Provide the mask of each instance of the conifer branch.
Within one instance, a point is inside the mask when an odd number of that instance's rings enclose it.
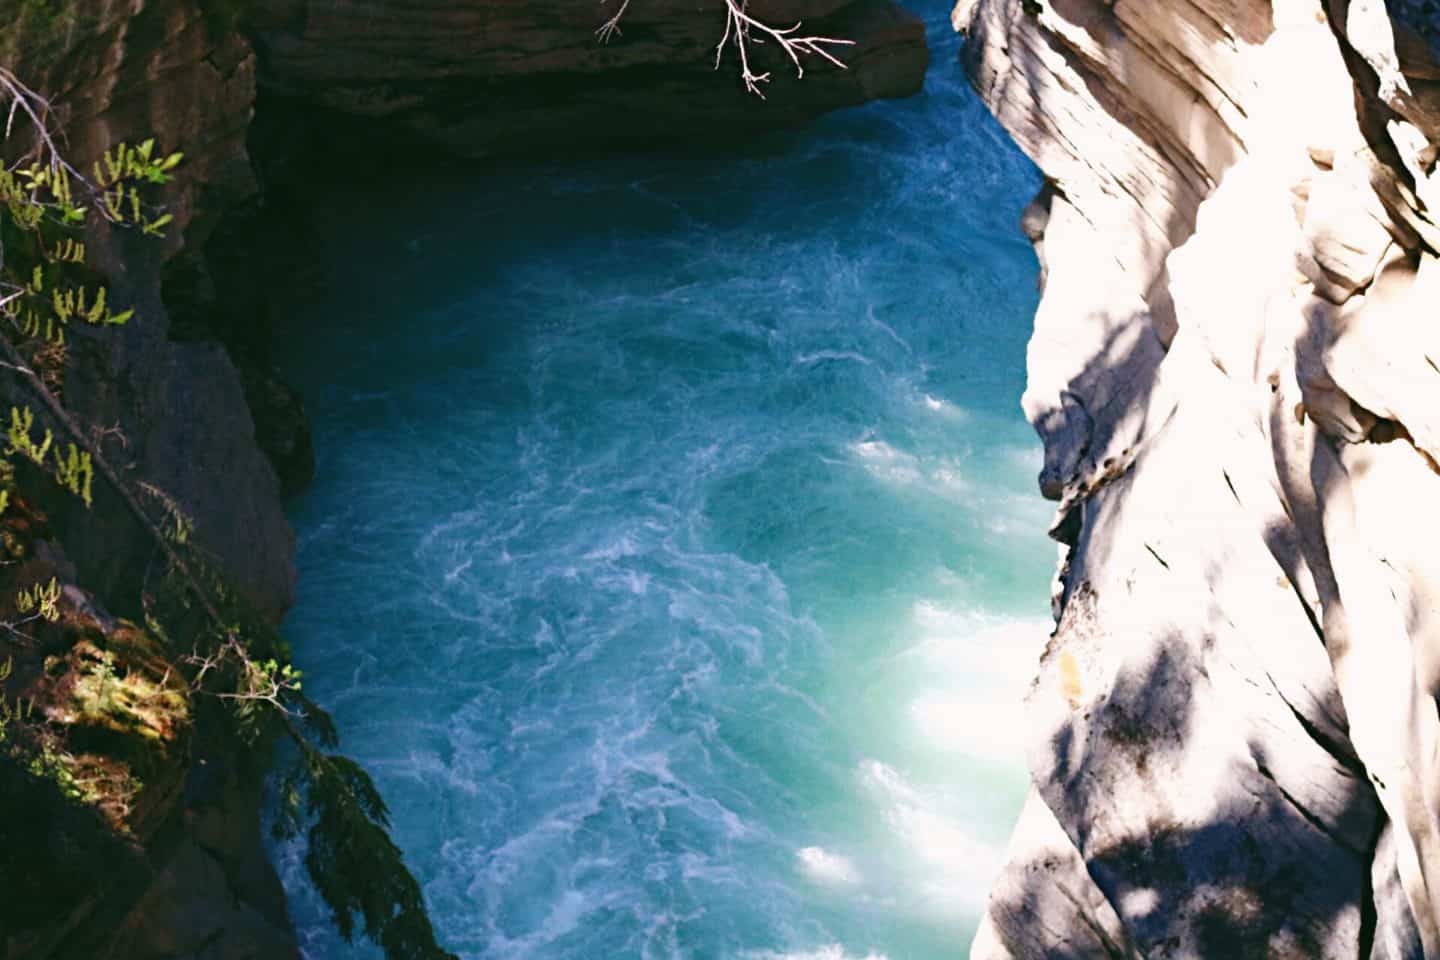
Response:
[[[333,911],[336,925],[348,941],[353,935],[353,916],[359,913],[367,936],[383,947],[389,957],[419,960],[459,960],[439,946],[424,906],[423,893],[388,834],[388,812],[368,775],[350,759],[318,750],[295,722],[295,714],[281,701],[295,699],[305,707],[304,717],[322,743],[335,743],[334,727],[311,702],[281,682],[269,688],[218,695],[223,699],[270,703],[280,727],[299,750],[308,779],[307,811],[316,818],[308,833],[307,872]],[[0,334],[0,352],[8,361],[0,365],[20,373],[49,413],[73,442],[90,455],[99,472],[197,599],[208,619],[224,636],[224,648],[202,662],[202,677],[226,652],[236,657],[243,671],[275,681],[274,672],[254,663],[237,631],[221,614],[220,605],[183,555],[141,505],[137,497],[44,382],[26,363],[9,339]],[[281,830],[299,832],[299,803],[281,811]]]
[[[248,624],[249,612],[242,604],[226,616],[227,591],[218,576],[209,582],[181,549],[188,537],[188,521],[169,513],[179,509],[160,493],[175,534],[166,531],[100,450],[99,437],[92,437],[67,410],[58,395],[6,334],[0,331],[0,368],[15,372],[69,442],[69,457],[58,461],[55,478],[90,505],[89,475],[94,468],[156,547],[183,591],[192,596],[220,639],[219,647],[189,659],[198,670],[191,683],[198,691],[209,673],[228,665],[238,672],[233,691],[221,690],[214,695],[235,704],[236,721],[242,730],[256,705],[270,707],[265,713],[296,746],[301,758],[300,775],[287,776],[288,797],[298,798],[302,778],[310,824],[306,862],[312,881],[333,911],[336,925],[349,940],[358,914],[366,933],[393,960],[457,960],[437,944],[420,887],[388,834],[388,813],[370,777],[353,760],[321,751],[338,740],[331,719],[299,691],[298,672],[274,659],[256,662],[237,623],[272,638],[272,650],[280,641],[266,623]],[[146,218],[134,182],[164,183],[181,155],[152,156],[153,141],[107,150],[93,185],[63,160],[46,125],[50,104],[0,67],[0,111],[10,101],[3,134],[8,138],[20,114],[35,124],[37,145],[14,170],[0,169],[12,187],[0,212],[9,211],[23,230],[38,230],[47,208],[36,193],[41,186],[51,189],[62,226],[83,222],[84,210],[70,202],[70,180],[105,202],[99,205],[106,221],[139,227],[145,235],[156,235],[172,220],[168,215]],[[62,325],[71,313],[89,322],[124,323],[132,312],[113,314],[105,307],[103,289],[86,305],[82,292],[74,292],[73,303],[55,291],[56,310]],[[23,415],[14,408],[13,451],[41,464],[53,438],[47,428],[42,445],[29,436],[33,414],[27,405]],[[17,298],[40,293],[41,269],[25,285],[0,287],[0,311]],[[82,262],[81,249],[66,247],[48,253],[54,262]],[[300,806],[283,804],[280,822],[298,830]],[[24,637],[15,624],[0,623],[9,632]],[[309,730],[301,730],[293,704]],[[164,638],[163,627],[152,620],[152,627]],[[0,269],[4,268],[4,248],[0,245]]]

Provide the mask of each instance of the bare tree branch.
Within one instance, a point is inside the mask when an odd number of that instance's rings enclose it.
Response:
[[[55,171],[62,169],[83,181],[83,176],[65,161],[53,138],[49,123],[52,107],[49,101],[29,87],[7,68],[0,66],[0,108],[7,99],[9,104],[3,140],[8,140],[13,133],[16,117],[22,114],[31,122],[36,140],[35,149],[19,158],[17,164],[29,160],[37,160],[45,166]]]
[[[761,86],[771,80],[771,72],[755,73],[750,64],[750,44],[777,43],[795,67],[797,79],[804,77],[804,57],[817,56],[842,69],[849,68],[826,47],[853,46],[855,41],[818,35],[798,35],[803,25],[800,21],[787,28],[769,25],[746,13],[747,0],[726,0],[726,18],[724,32],[715,49],[715,70],[720,68],[727,45],[734,44],[740,62],[742,79],[748,92],[765,99]],[[623,0],[615,13],[594,32],[601,43],[608,43],[614,36],[621,35],[620,23],[632,0]]]
[[[620,6],[614,15],[603,23],[595,32],[597,37],[602,44],[607,43],[615,36],[622,33],[619,23],[628,8],[630,0],[622,0]],[[607,0],[601,0],[602,4]]]
[[[777,43],[795,66],[798,78],[804,78],[802,57],[812,55],[820,56],[841,69],[847,69],[847,65],[824,48],[828,45],[851,46],[855,41],[821,36],[796,36],[803,24],[798,21],[790,28],[775,28],[751,17],[745,11],[745,0],[727,0],[727,21],[725,34],[717,45],[715,67],[719,68],[727,41],[732,38],[741,60],[742,76],[748,91],[765,99],[758,85],[769,82],[770,72],[756,75],[750,68],[747,48],[750,42],[763,43],[766,36]],[[751,31],[757,31],[764,36],[753,36]]]
[[[65,161],[54,141],[48,122],[52,110],[50,102],[25,84],[7,68],[0,66],[0,110],[4,108],[9,100],[3,136],[0,142],[9,141],[14,130],[17,117],[23,116],[29,120],[34,131],[35,143],[32,149],[16,158],[10,169],[16,169],[29,162],[38,162],[57,174],[62,170],[84,183],[84,178]],[[13,288],[0,282],[0,309],[19,296]],[[4,267],[5,253],[3,239],[0,239],[0,268]]]

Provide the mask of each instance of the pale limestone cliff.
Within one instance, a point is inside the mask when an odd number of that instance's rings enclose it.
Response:
[[[1045,289],[1030,348],[1025,408],[1046,446],[1041,488],[1060,503],[1053,534],[1063,544],[1054,632],[1028,698],[1032,794],[972,953],[974,957],[1440,957],[1440,509],[1440,229],[1440,177],[1434,172],[1440,124],[1435,12],[1424,3],[1323,0],[962,0],[954,14],[976,90],[1050,180],[1025,222],[1045,264]]]

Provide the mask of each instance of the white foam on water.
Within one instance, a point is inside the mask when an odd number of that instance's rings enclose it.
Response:
[[[931,422],[938,422],[952,428],[972,420],[976,416],[970,410],[943,396],[931,392],[915,390],[912,386],[910,393],[929,414],[934,415]]]
[[[1027,722],[1021,700],[1034,674],[1040,651],[1053,626],[1048,619],[1000,617],[948,609],[930,600],[916,601],[911,614],[918,641],[903,655],[919,661],[921,675],[929,678],[910,705],[911,722],[930,746],[948,753],[956,752],[1018,765],[1025,751]]]
[[[860,872],[850,859],[817,846],[811,846],[797,850],[797,859],[803,872],[811,879],[819,883],[834,887],[851,887],[859,885],[862,880]]]
[[[474,563],[473,557],[464,561],[457,566],[446,572],[444,581],[448,584],[453,584],[458,578],[472,567]]]
[[[869,472],[882,479],[901,485],[918,484],[924,477],[917,457],[902,451],[881,440],[866,440],[850,443],[849,450],[862,461]]]
[[[581,559],[588,561],[612,561],[623,558],[633,557],[643,552],[641,547],[629,534],[625,534],[584,554]]]
[[[796,356],[796,363],[803,366],[808,366],[827,361],[845,361],[852,362],[867,366],[873,365],[873,361],[867,357],[854,351],[821,350],[802,354]]]
[[[1004,846],[976,837],[973,825],[965,824],[946,804],[944,798],[914,786],[901,772],[881,761],[870,759],[859,764],[858,777],[876,804],[898,847],[907,853],[912,864],[904,877],[912,887],[913,905],[923,911],[944,914],[959,908],[976,913],[983,907],[990,882],[1003,860]]]
[[[882,331],[908,354],[913,354],[914,350],[908,342],[896,332],[894,328],[880,320],[876,317],[873,305],[866,308],[866,320]]]
[[[890,960],[884,953],[868,952],[862,955],[851,953],[838,944],[831,944],[814,949],[784,952],[764,951],[753,952],[745,955],[750,960]]]
[[[1005,659],[1023,629],[961,607],[1014,607],[1026,510],[1006,497],[1033,489],[1034,451],[1006,459],[1026,430],[1015,411],[1034,264],[1012,220],[1039,181],[1000,140],[957,70],[934,70],[922,98],[861,108],[740,156],[633,157],[431,191],[435,202],[395,197],[395,223],[426,246],[402,284],[384,295],[359,247],[338,257],[357,281],[332,285],[376,319],[359,337],[328,334],[300,356],[323,470],[296,509],[304,577],[293,637],[318,699],[335,710],[348,750],[375,771],[443,939],[461,956],[579,960],[613,957],[799,960],[927,960],[958,955],[988,883],[985,871],[1004,832],[1002,743],[977,731],[1009,730],[1000,706],[1029,674]],[[369,947],[341,945],[304,874],[303,845],[276,847],[302,941],[313,960],[377,956]],[[455,204],[508,229],[477,236]],[[343,236],[385,235],[370,221]],[[938,0],[931,29],[950,35]]]
[[[574,889],[561,891],[545,917],[536,929],[522,936],[510,937],[491,925],[487,953],[494,956],[522,958],[532,957],[537,950],[553,943],[581,927],[586,917],[606,907],[609,898],[593,899]]]
[[[882,440],[868,439],[851,443],[848,448],[870,474],[884,482],[896,487],[917,489],[943,499],[958,502],[965,502],[972,493],[971,485],[962,471],[961,460],[951,456],[921,456],[901,450]]]

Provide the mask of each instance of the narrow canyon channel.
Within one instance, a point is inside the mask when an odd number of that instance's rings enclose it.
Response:
[[[375,774],[446,945],[468,958],[949,958],[964,953],[1025,790],[1019,700],[1049,628],[1048,591],[1056,551],[1044,536],[1049,509],[1035,490],[1040,447],[1018,409],[1039,267],[1016,222],[1040,177],[976,100],[957,65],[944,2],[926,8],[936,55],[922,95],[834,114],[802,130],[668,151],[527,167],[440,171],[374,187],[333,187],[317,196],[326,293],[288,323],[287,376],[304,391],[317,440],[318,481],[294,503],[301,592],[286,626],[311,696],[333,711],[348,751]],[[300,847],[274,848],[308,958],[379,957],[369,944],[344,945],[306,879]]]

